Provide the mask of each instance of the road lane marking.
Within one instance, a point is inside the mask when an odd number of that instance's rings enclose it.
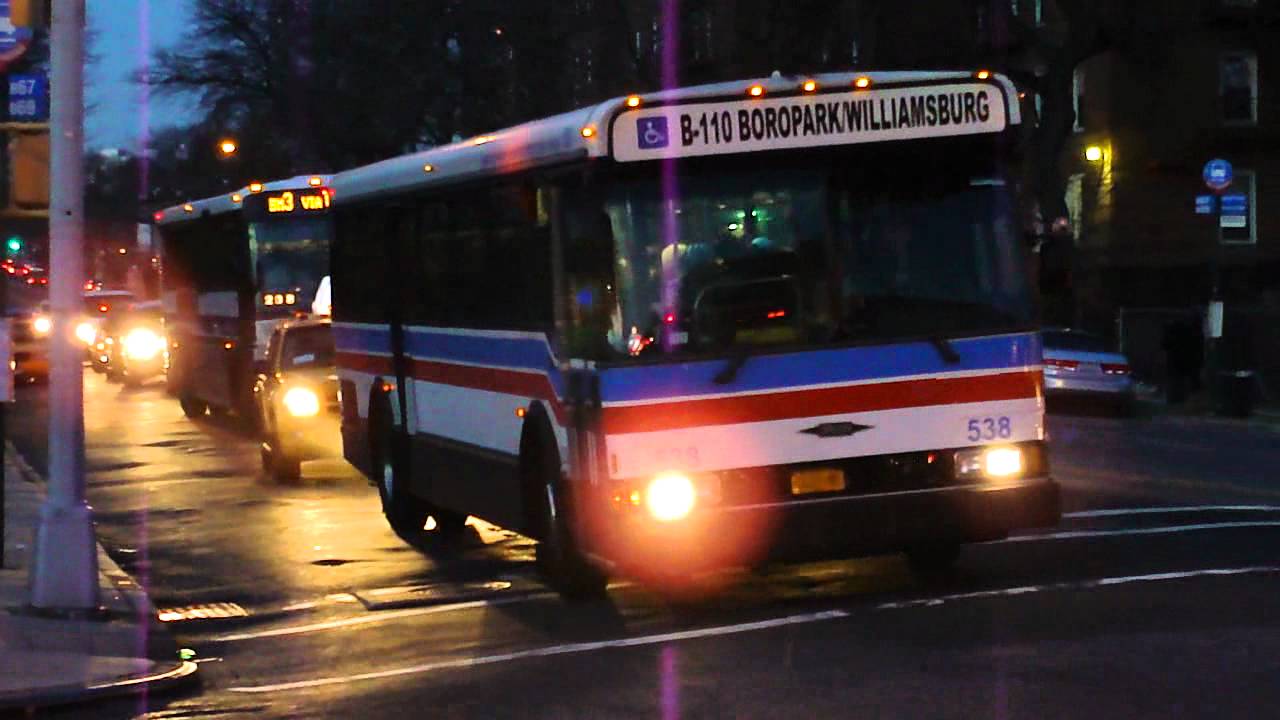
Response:
[[[1088,530],[1013,536],[1005,539],[996,541],[992,544],[1028,542],[1121,536],[1173,534],[1213,530],[1251,528],[1280,528],[1280,521],[1243,521],[1239,522],[1213,523],[1110,530]]]
[[[967,600],[1009,597],[1056,591],[1091,589],[1146,582],[1158,582],[1197,578],[1280,573],[1280,566],[1248,566],[1250,567],[1205,569],[1102,578],[1093,580],[1022,586],[954,594],[929,598],[883,603],[876,607],[881,610],[891,610],[941,606],[947,603]]]
[[[258,639],[296,635],[385,622],[405,618],[465,610],[492,607],[553,597],[553,593],[548,592],[504,598],[471,601],[397,610],[388,610],[344,619],[251,632],[234,633],[211,638],[208,642],[234,642]]]
[[[854,611],[833,609],[814,613],[793,615],[761,621],[600,641],[556,645],[491,655],[449,659],[386,670],[265,685],[232,687],[227,690],[238,693],[259,694],[365,682],[453,669],[463,669],[529,659],[585,653],[608,649],[639,647],[749,633],[783,627],[820,623],[852,617]],[[1247,567],[1205,569],[1102,578],[1086,581],[1014,587],[879,604],[875,610],[891,610],[932,607],[963,600],[1019,596],[1049,591],[1099,588],[1144,582],[1158,582],[1197,578],[1280,573],[1280,566],[1251,566]]]
[[[829,610],[815,613],[795,615],[755,622],[710,627],[620,639],[549,646],[493,655],[452,659],[381,671],[258,686],[230,687],[229,691],[243,693],[267,693],[370,681],[400,676],[421,674],[442,670],[474,667],[534,658],[586,653],[604,649],[637,647],[754,632],[774,628],[831,621],[850,617],[850,612],[842,610]]]
[[[1274,505],[1203,505],[1201,506],[1162,506],[1131,508],[1105,509],[1082,511],[1063,514],[1062,518],[1094,518],[1139,515],[1156,514],[1200,513],[1217,512],[1280,512],[1280,506]]]

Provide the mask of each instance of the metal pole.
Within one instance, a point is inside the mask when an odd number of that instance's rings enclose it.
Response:
[[[83,36],[85,25],[85,0],[54,0],[51,33],[51,110],[50,297],[55,331],[50,335],[51,365],[49,389],[49,492],[41,513],[31,574],[31,604],[38,609],[75,612],[97,609],[99,603],[97,554],[91,512],[85,498],[82,364],[85,348],[74,337],[74,327],[82,311],[81,285],[84,280],[83,235]]]

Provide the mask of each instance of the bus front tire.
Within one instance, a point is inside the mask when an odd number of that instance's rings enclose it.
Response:
[[[209,409],[208,404],[203,401],[193,397],[187,396],[180,397],[180,405],[186,417],[193,419],[203,417]]]
[[[558,460],[547,447],[543,446],[532,463],[537,473],[538,489],[540,539],[536,547],[536,563],[547,584],[568,601],[588,601],[606,597],[608,580],[605,574],[593,565],[582,555],[572,534],[572,525],[567,515],[570,510],[563,493]]]

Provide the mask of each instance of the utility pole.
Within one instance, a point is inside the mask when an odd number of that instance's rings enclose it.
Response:
[[[83,36],[85,25],[85,0],[54,0],[51,33],[51,109],[50,296],[54,325],[51,343],[49,455],[49,493],[40,515],[35,558],[31,571],[31,605],[38,609],[75,613],[95,610],[99,607],[97,557],[91,510],[86,501],[84,470],[84,438],[82,373],[83,347],[75,342],[73,328],[82,308],[84,199],[83,134]]]

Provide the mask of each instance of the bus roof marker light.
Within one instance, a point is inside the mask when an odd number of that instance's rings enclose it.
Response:
[[[631,95],[626,99],[626,103],[627,107],[632,108],[636,108],[640,106],[642,102],[640,96],[636,95]]]
[[[590,139],[594,138],[597,132],[594,126],[583,126],[580,131],[581,136],[586,139]]]
[[[855,88],[860,89],[867,89],[871,86],[872,82],[870,78],[866,76],[861,76],[855,79],[854,84]]]
[[[976,74],[977,79],[984,80],[988,80],[991,76],[991,72],[987,70],[979,70]]]
[[[760,84],[754,84],[749,87],[748,94],[752,97],[762,97],[765,93],[765,88]]]
[[[190,213],[194,212],[194,205],[191,203],[184,203],[183,208],[184,212]]]
[[[814,80],[810,79],[805,81],[802,86],[802,90],[807,93],[811,93],[815,92],[818,88],[818,83]]]
[[[308,180],[308,185],[311,187],[319,187],[323,185],[323,179],[319,176],[311,176]]]
[[[425,163],[422,168],[424,173],[431,173],[435,171],[434,165],[430,163]]]
[[[231,199],[233,203],[239,204],[243,202],[243,198],[241,194],[237,193],[231,194]]]
[[[250,193],[257,193],[261,192],[265,188],[261,182],[251,182],[248,187]]]
[[[158,222],[164,219],[165,215],[164,211],[156,211],[153,216],[154,221]]]

